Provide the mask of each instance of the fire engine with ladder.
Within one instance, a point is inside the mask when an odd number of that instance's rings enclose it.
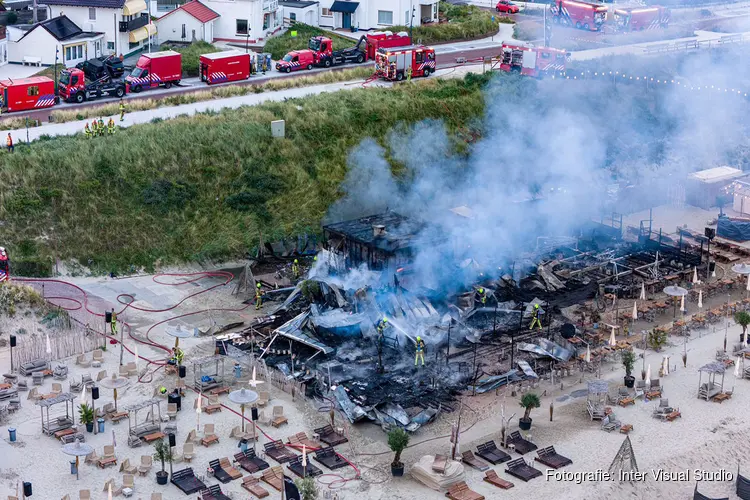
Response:
[[[409,77],[427,77],[436,71],[436,63],[435,52],[433,48],[422,45],[410,45],[410,46],[383,48],[378,49],[375,57],[376,69],[375,75],[379,78],[385,79],[391,81],[401,81]]]
[[[0,247],[0,282],[8,281],[10,278],[10,262],[8,254],[4,247]]]
[[[523,75],[539,78],[557,72],[564,72],[566,68],[567,52],[563,50],[547,47],[539,47],[519,41],[503,42],[500,56],[493,59],[493,70],[497,67],[502,71],[519,73]]]

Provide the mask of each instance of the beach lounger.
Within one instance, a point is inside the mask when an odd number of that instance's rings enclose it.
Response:
[[[309,450],[311,451],[314,449],[320,448],[320,444],[314,441],[310,440],[305,432],[301,432],[287,438],[288,444],[299,447],[301,449],[303,445]]]
[[[200,493],[203,500],[231,500],[231,498],[224,494],[221,490],[220,485],[213,485],[201,491]]]
[[[287,463],[288,468],[296,475],[300,477],[315,477],[323,474],[323,471],[312,463],[308,456],[307,465],[303,468],[302,461],[302,457],[301,455],[294,458]]]
[[[260,479],[265,482],[278,491],[281,491],[284,483],[283,474],[283,470],[281,466],[276,466],[271,468],[264,470],[262,474]]]
[[[516,452],[522,455],[535,450],[538,448],[537,445],[525,439],[521,436],[520,432],[516,431],[516,432],[511,433],[507,441],[508,444],[513,444]]]
[[[221,482],[225,484],[231,482],[233,478],[232,478],[230,474],[221,467],[219,459],[216,459],[209,462],[209,467],[213,470],[213,474],[216,479]]]
[[[507,462],[505,472],[526,482],[537,477],[542,476],[542,472],[535,468],[528,465],[523,457]]]
[[[488,469],[485,473],[484,481],[502,489],[509,489],[515,486],[514,484],[499,477],[496,471],[492,469]]]
[[[223,471],[227,473],[230,476],[231,480],[238,479],[242,477],[242,473],[232,465],[228,458],[225,457],[218,460],[219,465]]]
[[[192,468],[188,468],[175,472],[172,476],[171,483],[178,487],[181,491],[187,495],[191,495],[200,491],[206,488],[205,484],[196,477]]]
[[[323,443],[333,447],[334,446],[348,442],[348,439],[344,436],[335,431],[331,425],[325,426],[314,430],[315,434],[319,435],[319,440]]]
[[[729,500],[729,498],[728,497],[718,498],[709,497],[700,493],[697,488],[697,483],[696,483],[694,491],[693,500]]]
[[[512,456],[497,448],[494,441],[489,441],[478,446],[476,455],[484,460],[494,465],[505,462],[510,460]]]
[[[490,469],[489,465],[481,460],[474,456],[473,452],[471,450],[462,453],[462,462],[478,470],[483,471]]]
[[[332,447],[329,446],[315,451],[315,460],[321,463],[329,469],[334,470],[345,467],[349,464],[338,455]]]
[[[274,460],[279,463],[285,463],[289,461],[297,456],[293,451],[285,447],[282,441],[278,440],[270,443],[266,443],[264,446],[266,455]]]
[[[432,466],[432,470],[440,474],[444,474],[448,463],[447,457],[443,455],[437,454],[434,458]]]
[[[573,463],[571,459],[558,454],[552,445],[551,447],[543,448],[537,451],[538,457],[535,457],[535,460],[553,469],[558,469]]]
[[[485,500],[484,496],[470,489],[467,484],[463,481],[451,485],[445,496],[451,500]]]
[[[260,480],[252,476],[246,476],[243,480],[242,487],[253,495],[259,498],[264,498],[269,496],[269,492],[263,488],[260,484]]]
[[[254,450],[250,449],[244,451],[234,455],[234,459],[238,462],[243,469],[248,472],[253,473],[264,470],[269,468],[269,464],[267,462],[256,455]]]

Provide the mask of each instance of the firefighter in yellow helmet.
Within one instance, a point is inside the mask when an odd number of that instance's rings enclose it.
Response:
[[[420,336],[417,336],[416,341],[416,345],[415,366],[419,365],[418,364],[418,360],[421,358],[422,366],[425,366],[424,355],[425,343]]]
[[[256,286],[255,303],[256,306],[255,309],[258,310],[262,308],[262,300],[263,292],[261,288],[261,284],[259,281]]]
[[[125,112],[126,110],[124,101],[121,98],[120,100],[119,107],[120,117],[120,121],[124,121]]]
[[[115,131],[115,123],[113,119],[111,117],[108,122],[107,128],[109,136],[110,135],[114,135]]]
[[[541,331],[542,327],[539,315],[540,315],[540,311],[539,304],[534,304],[534,306],[532,314],[532,321],[530,326],[530,330],[533,330],[535,325],[537,325],[538,329]]]
[[[105,125],[103,120],[101,117],[98,119],[97,126],[97,131],[99,136],[103,136],[105,132]]]
[[[387,318],[383,317],[377,324],[376,327],[378,335],[382,335],[384,331],[387,327],[388,326],[388,322]]]
[[[90,138],[92,137],[92,133],[88,122],[85,123],[84,131],[86,138]]]
[[[292,270],[293,278],[295,281],[299,279],[300,275],[300,271],[298,259],[294,259],[292,266]]]
[[[483,287],[479,287],[477,290],[477,299],[480,303],[483,308],[486,305],[487,297],[486,291]]]
[[[115,308],[112,308],[111,313],[111,324],[110,322],[111,328],[111,335],[116,336],[117,332],[117,315],[114,309]]]

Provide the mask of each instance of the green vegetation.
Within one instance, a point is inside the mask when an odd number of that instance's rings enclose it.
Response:
[[[494,13],[482,10],[475,6],[467,5],[453,5],[442,1],[439,5],[439,23],[414,26],[412,34],[413,40],[427,45],[452,41],[476,39],[493,35],[498,32],[498,23],[511,23],[515,22],[507,17],[496,16],[495,21],[491,20]],[[409,26],[394,26],[388,29],[394,32],[409,31]],[[419,7],[414,15],[419,16]]]
[[[258,244],[262,232],[264,241],[317,231],[330,204],[340,197],[339,186],[346,173],[348,151],[368,136],[382,143],[396,124],[443,118],[459,149],[466,146],[459,137],[484,111],[483,89],[491,76],[470,74],[463,80],[419,80],[392,88],[357,89],[164,121],[124,129],[105,140],[90,140],[80,136],[38,140],[31,148],[18,148],[14,154],[5,155],[0,177],[5,192],[0,200],[0,239],[13,255],[23,243],[29,256],[46,263],[52,257],[74,259],[98,273],[184,261],[204,261],[241,257]],[[270,131],[271,120],[286,119],[286,138],[273,140]],[[509,76],[507,82],[520,82],[519,77]]]
[[[47,304],[39,293],[29,286],[16,284],[8,282],[2,282],[0,285],[0,313],[9,316],[14,316],[17,311],[17,306],[27,307],[38,310],[41,313],[46,313],[47,308]]]
[[[273,60],[279,60],[290,51],[297,50],[306,49],[310,38],[316,36],[325,36],[332,39],[333,43],[333,50],[340,50],[355,45],[355,41],[306,24],[297,22],[292,25],[287,31],[280,35],[270,38],[266,43],[264,47],[264,52],[270,53]],[[296,32],[296,37],[292,37],[292,32]]]
[[[647,339],[647,343],[649,347],[655,351],[659,351],[667,344],[668,336],[667,331],[657,328],[655,328],[648,332]]]
[[[735,322],[742,327],[742,332],[743,338],[747,331],[748,325],[750,325],[750,313],[743,311],[739,311],[735,313],[734,318]]]
[[[535,393],[527,393],[523,395],[519,405],[524,408],[524,414],[523,419],[527,421],[530,417],[531,410],[535,408],[539,408],[541,404],[539,396]]]
[[[402,428],[398,427],[388,432],[388,442],[389,448],[395,453],[392,465],[394,468],[402,465],[401,461],[400,461],[403,450],[407,447],[411,437]]]
[[[220,51],[221,49],[205,41],[196,41],[187,46],[166,44],[162,45],[161,50],[172,50],[182,54],[182,69],[184,77],[194,77],[199,75],[199,61],[200,55]]]
[[[80,405],[79,406],[79,419],[82,424],[93,424],[95,416],[94,414],[94,410],[92,406],[85,403]]]
[[[623,350],[621,356],[621,361],[625,369],[627,377],[631,377],[634,366],[635,360],[635,353],[631,350]]]

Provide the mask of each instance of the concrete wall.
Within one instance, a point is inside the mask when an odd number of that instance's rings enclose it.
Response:
[[[169,41],[178,41],[193,42],[193,32],[196,41],[205,41],[211,43],[213,40],[213,27],[214,21],[210,21],[204,25],[199,21],[189,14],[181,10],[178,10],[154,22],[157,26],[157,39],[160,44]],[[182,38],[183,30],[183,24],[185,27],[185,38]]]
[[[280,6],[274,12],[264,12],[263,8],[264,0],[206,0],[202,2],[221,16],[214,21],[214,40],[254,43],[267,38],[274,32],[279,30],[282,24],[282,10]],[[247,20],[249,28],[249,40],[246,34],[238,34],[236,28],[238,19]],[[267,26],[264,30],[264,15],[267,15]]]
[[[283,17],[286,20],[291,20],[293,13],[295,18],[292,20],[313,26],[319,26],[319,21],[320,11],[319,4],[313,4],[308,7],[302,8],[298,8],[283,6]]]

